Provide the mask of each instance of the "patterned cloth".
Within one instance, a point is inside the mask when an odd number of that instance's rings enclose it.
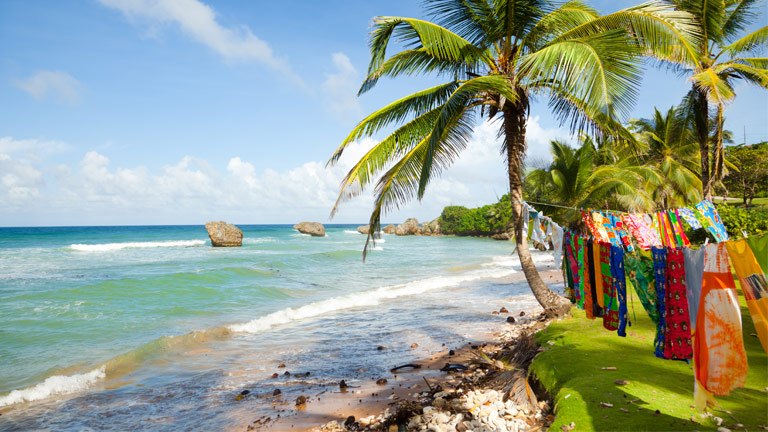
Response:
[[[717,211],[713,204],[709,200],[704,200],[694,206],[701,213],[703,223],[718,242],[729,240],[729,236]]]
[[[703,228],[702,224],[696,217],[694,213],[690,208],[686,207],[681,208],[677,209],[678,216],[679,216],[693,229],[699,229]]]
[[[692,329],[696,329],[696,323],[700,301],[701,291],[703,283],[703,273],[705,249],[703,247],[697,250],[686,248],[683,250],[685,263],[686,285],[686,291],[689,308],[690,325]]]
[[[655,355],[660,358],[664,358],[666,320],[665,291],[667,268],[667,248],[661,248],[653,247],[652,252],[654,272],[654,276],[657,298],[657,305],[659,313],[659,319],[657,325],[657,331],[655,341]]]
[[[584,237],[575,235],[574,240],[577,261],[578,277],[579,281],[577,287],[577,304],[581,309],[585,309],[585,294],[587,290],[585,289],[586,285],[584,258]]]
[[[627,230],[622,221],[621,215],[614,213],[609,214],[609,219],[610,219],[615,231],[625,250],[630,251],[630,252],[634,250],[631,239]]]
[[[597,226],[590,212],[586,210],[582,210],[580,211],[582,219],[587,228],[589,233],[594,237],[599,239],[602,241],[608,241],[607,236],[604,238],[602,238],[602,231],[598,230]]]
[[[666,323],[664,358],[686,360],[692,358],[693,353],[689,311],[686,291],[683,249],[669,248],[667,255],[667,276],[665,305],[666,313],[665,319]]]
[[[591,297],[592,313],[592,318],[601,317],[602,315],[602,309],[598,303],[597,288],[597,281],[598,275],[597,268],[599,268],[599,246],[594,241],[587,239],[586,244],[587,248],[585,257],[588,257],[589,288]],[[595,259],[595,250],[597,247],[597,259]],[[586,315],[589,319],[589,314]],[[601,290],[601,296],[602,294],[602,288]]]
[[[671,224],[672,231],[673,231],[676,242],[677,247],[689,247],[690,243],[685,233],[680,219],[677,214],[676,210],[669,210],[668,213]]]
[[[747,360],[742,337],[742,327],[740,311],[735,283],[732,276],[725,243],[704,245],[705,253],[702,290],[695,334],[694,366],[696,383],[694,400],[698,410],[714,403],[713,395],[728,395],[733,388],[744,387],[748,370]]]
[[[756,259],[764,274],[768,274],[768,234],[764,234],[760,236],[748,237],[746,240],[750,247]]]
[[[600,256],[601,270],[603,278],[604,300],[603,326],[608,330],[617,330],[619,326],[619,308],[616,287],[613,282],[613,278],[611,261],[611,255],[612,245],[608,243],[600,243]]]
[[[600,243],[596,238],[593,242],[593,260],[595,272],[595,276],[594,280],[595,284],[595,297],[597,305],[601,310],[604,306],[604,297],[603,278],[601,261],[600,254]]]
[[[654,324],[658,325],[659,317],[659,313],[657,303],[656,291],[654,281],[653,262],[650,254],[644,251],[636,251],[633,253],[627,253],[624,255],[625,269],[628,281],[632,286],[637,294],[644,308],[650,317]]]
[[[568,283],[569,297],[573,303],[577,303],[578,299],[578,287],[579,283],[578,276],[578,265],[576,258],[573,237],[572,233],[569,232],[565,234],[565,241],[564,239],[565,246],[566,260],[568,271]]]
[[[651,221],[649,215],[633,214],[634,215],[624,214],[622,218],[628,230],[636,240],[638,246],[642,249],[648,251],[654,246],[661,246],[661,242],[657,231],[654,231],[651,227]]]
[[[746,240],[742,239],[737,241],[731,240],[725,243],[731,262],[740,281],[742,290],[746,299],[747,305],[760,341],[766,353],[768,353],[768,283],[765,275]]]
[[[628,321],[627,296],[624,263],[624,249],[620,246],[611,246],[611,271],[613,279],[613,286],[618,302],[618,314],[619,322],[617,330],[617,334],[622,337],[626,337],[626,329]]]

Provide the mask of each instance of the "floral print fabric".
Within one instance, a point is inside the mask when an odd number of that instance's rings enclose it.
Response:
[[[666,313],[665,318],[666,326],[664,352],[664,357],[668,359],[675,359],[684,360],[692,358],[693,353],[691,331],[685,280],[684,256],[682,249],[674,248],[669,248],[667,255],[666,295],[665,302]]]

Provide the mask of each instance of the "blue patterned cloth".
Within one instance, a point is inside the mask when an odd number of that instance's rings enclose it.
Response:
[[[611,246],[611,271],[613,278],[613,284],[617,293],[619,305],[619,325],[617,331],[618,336],[626,337],[626,329],[628,322],[627,295],[624,262],[624,249],[620,246]]]
[[[666,319],[665,294],[665,289],[667,270],[667,252],[666,248],[652,247],[652,251],[656,289],[657,299],[657,306],[659,314],[659,318],[657,328],[657,334],[655,340],[655,355],[659,358],[664,358],[665,335]]]

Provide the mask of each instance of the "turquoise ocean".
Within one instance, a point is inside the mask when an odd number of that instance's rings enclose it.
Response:
[[[300,234],[287,225],[240,225],[245,235],[242,248],[212,248],[203,226],[0,228],[0,430],[224,430],[240,426],[242,419],[231,401],[242,389],[253,393],[247,408],[252,416],[271,409],[266,397],[279,387],[287,399],[307,386],[335,386],[341,378],[351,383],[386,373],[393,365],[422,357],[446,343],[459,343],[469,335],[496,330],[505,317],[489,314],[500,307],[527,309],[535,304],[525,283],[507,280],[520,270],[511,242],[474,238],[383,235],[364,263],[361,252],[366,238],[351,225],[327,225],[327,237],[317,238]],[[312,372],[304,380],[285,376],[270,378],[283,362],[294,372]],[[551,266],[553,257],[545,252],[533,254],[540,266]],[[375,352],[378,345],[388,346],[385,352]],[[409,349],[417,341],[420,350]]]

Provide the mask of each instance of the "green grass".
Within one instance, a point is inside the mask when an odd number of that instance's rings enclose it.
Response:
[[[718,425],[710,418],[700,417],[701,412],[692,408],[694,381],[692,366],[681,361],[663,360],[655,357],[653,344],[655,327],[637,299],[629,308],[632,326],[628,328],[626,338],[618,337],[615,331],[607,331],[602,326],[602,319],[587,320],[583,311],[572,308],[572,316],[553,323],[537,335],[538,342],[549,349],[539,354],[531,365],[531,371],[549,392],[554,401],[556,420],[549,430],[560,431],[561,425],[575,423],[577,431],[598,430],[620,430],[624,431],[715,430]],[[735,390],[728,396],[716,397],[721,409],[731,411],[732,415],[718,411],[711,411],[714,416],[723,418],[723,425],[734,431],[746,429],[733,427],[737,423],[743,424],[747,430],[756,431],[758,425],[768,425],[768,359],[756,336],[754,326],[742,297],[743,336],[748,357],[749,371],[745,388]],[[623,386],[615,385],[615,380],[626,380],[630,384]],[[613,403],[613,408],[600,407],[601,402]],[[607,366],[614,366],[617,370],[601,370]]]
[[[751,205],[755,207],[762,206],[768,206],[768,197],[757,197],[752,200]],[[733,206],[743,206],[743,199],[739,197],[730,197],[725,199],[728,205]],[[720,202],[723,198],[718,198],[716,201]]]

